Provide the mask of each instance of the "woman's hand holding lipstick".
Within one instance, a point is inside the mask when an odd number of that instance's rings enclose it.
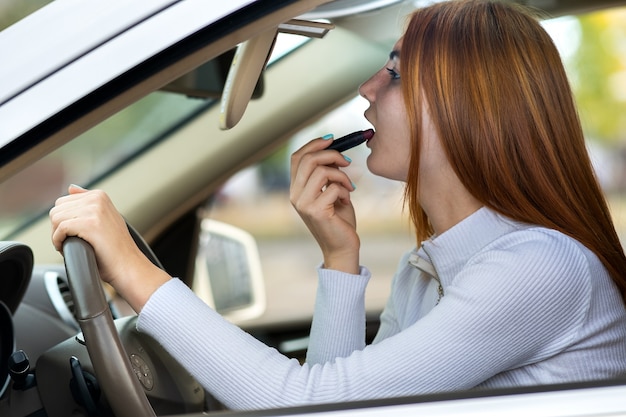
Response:
[[[322,251],[325,267],[355,274],[359,273],[359,258],[360,240],[356,232],[356,218],[349,194],[355,189],[347,174],[340,169],[349,165],[350,161],[337,152],[328,152],[328,142],[323,139],[315,139],[302,147],[291,156],[291,178],[290,201],[315,238]]]

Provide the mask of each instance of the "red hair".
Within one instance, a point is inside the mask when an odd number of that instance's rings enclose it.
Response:
[[[418,198],[418,171],[421,136],[421,107],[424,99],[452,167],[468,191],[484,205],[512,219],[557,230],[576,239],[595,253],[607,269],[626,301],[626,257],[616,232],[603,194],[595,176],[586,148],[581,126],[567,77],[558,52],[551,39],[535,18],[520,7],[496,1],[471,0],[439,3],[417,11],[412,15],[404,35],[400,61],[404,96],[408,112],[413,146],[405,197],[419,242],[434,233]]]

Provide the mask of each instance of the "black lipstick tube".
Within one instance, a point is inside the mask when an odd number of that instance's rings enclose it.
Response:
[[[338,152],[342,152],[357,146],[363,143],[367,140],[371,139],[374,133],[372,129],[361,131],[357,131],[337,139],[333,141],[327,149],[337,150]]]

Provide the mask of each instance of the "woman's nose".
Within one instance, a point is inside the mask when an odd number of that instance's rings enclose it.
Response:
[[[358,91],[360,96],[361,96],[370,102],[374,101],[374,84],[373,80],[374,80],[376,74],[375,74],[366,81],[359,86]]]

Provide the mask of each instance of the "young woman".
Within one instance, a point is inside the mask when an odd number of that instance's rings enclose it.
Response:
[[[326,149],[330,142],[322,138],[311,141],[292,156],[291,201],[321,246],[323,260],[307,362],[302,365],[279,354],[226,321],[199,300],[185,285],[153,266],[133,245],[122,218],[104,193],[70,187],[70,195],[60,198],[51,212],[54,245],[59,251],[66,236],[78,235],[95,247],[101,274],[139,313],[138,329],[155,337],[212,393],[229,408],[249,409],[403,396],[465,389],[507,387],[609,378],[626,373],[626,260],[589,160],[573,100],[557,50],[537,21],[517,7],[501,2],[474,0],[439,3],[415,12],[384,67],[360,87],[360,94],[371,103],[365,115],[377,132],[369,142],[368,167],[373,173],[406,183],[406,201],[420,244],[402,257],[374,344],[365,346],[364,292],[370,273],[360,263],[354,211],[349,197],[355,186],[341,169],[350,163],[337,152]]]

